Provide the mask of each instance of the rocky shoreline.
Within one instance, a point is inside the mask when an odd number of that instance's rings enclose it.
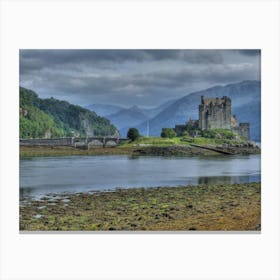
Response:
[[[197,146],[175,145],[177,146],[159,147],[155,147],[153,146],[135,149],[133,152],[134,155],[142,155],[165,156],[186,156],[190,155],[194,156],[196,155],[198,156],[217,155],[221,154],[238,155],[259,154],[261,151],[257,146],[255,147],[245,146],[241,145],[237,146],[229,146],[231,145],[223,146]]]
[[[143,188],[121,189],[108,192],[101,192],[54,195],[20,204],[20,231],[27,231],[187,231],[191,230],[204,231],[261,231],[261,183],[245,183],[243,184],[206,185],[190,186]]]

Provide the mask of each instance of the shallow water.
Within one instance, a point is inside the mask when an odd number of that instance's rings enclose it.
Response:
[[[260,181],[261,177],[260,162],[260,155],[236,156],[190,157],[149,157],[118,155],[112,156],[76,156],[54,157],[41,157],[25,158],[20,160],[20,191],[21,199],[32,197],[40,197],[50,193],[77,192],[84,192],[92,190],[109,190],[117,188],[168,186],[207,184],[254,182]]]

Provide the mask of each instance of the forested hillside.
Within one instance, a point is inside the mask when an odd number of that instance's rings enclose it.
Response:
[[[43,99],[39,98],[37,94],[33,91],[20,87],[20,138],[41,138],[46,137],[46,138],[70,136],[99,136],[112,135],[117,133],[117,129],[105,118],[99,116],[95,113],[76,105],[71,104],[65,101],[61,101],[53,98]]]

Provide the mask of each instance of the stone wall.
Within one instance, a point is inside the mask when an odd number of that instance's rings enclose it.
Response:
[[[242,137],[243,137],[247,140],[250,140],[250,127],[249,123],[240,123],[238,127],[233,127],[232,130],[238,134]]]

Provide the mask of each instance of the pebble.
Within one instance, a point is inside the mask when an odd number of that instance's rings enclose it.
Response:
[[[38,219],[42,217],[42,215],[41,214],[37,214],[33,216],[35,219]]]

